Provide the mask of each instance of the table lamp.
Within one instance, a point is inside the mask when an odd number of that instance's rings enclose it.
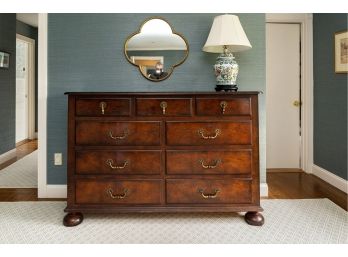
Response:
[[[239,67],[232,53],[247,50],[252,47],[243,29],[239,19],[236,15],[225,14],[215,17],[207,40],[202,50],[206,52],[215,53],[221,53],[217,58],[214,67],[216,79],[216,91],[237,91],[238,89],[236,82],[238,73]]]

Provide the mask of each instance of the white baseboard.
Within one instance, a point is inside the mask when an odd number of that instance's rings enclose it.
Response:
[[[268,184],[266,183],[260,183],[260,197],[268,197]]]
[[[16,157],[16,150],[15,148],[11,150],[0,155],[0,164],[1,164],[15,157]]]
[[[40,189],[38,193],[38,197],[41,198],[66,198],[67,196],[67,186],[65,185],[46,185],[46,187],[44,190]],[[268,195],[268,187],[267,183],[261,183],[260,186],[260,196],[263,197],[267,197]]]
[[[313,174],[332,185],[337,188],[346,193],[348,193],[348,181],[320,167],[313,164],[312,168]]]

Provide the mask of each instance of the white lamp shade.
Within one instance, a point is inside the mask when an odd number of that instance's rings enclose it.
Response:
[[[225,15],[215,16],[208,38],[202,50],[206,52],[217,53],[224,53],[224,46],[227,46],[231,52],[238,52],[250,49],[252,47],[245,33],[239,20],[238,16],[234,15],[226,14]]]

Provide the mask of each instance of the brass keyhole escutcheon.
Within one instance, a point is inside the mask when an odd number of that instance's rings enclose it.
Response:
[[[160,107],[162,108],[162,112],[164,116],[166,113],[166,109],[168,105],[167,102],[163,101],[160,103]]]
[[[99,107],[100,105],[102,115],[106,114],[105,113],[105,109],[107,105],[106,102],[102,101],[104,102],[100,102]]]
[[[222,114],[225,114],[226,108],[228,105],[226,101],[221,101],[220,104]]]
[[[293,103],[293,104],[295,107],[299,107],[301,104],[301,102],[297,100],[296,99]]]

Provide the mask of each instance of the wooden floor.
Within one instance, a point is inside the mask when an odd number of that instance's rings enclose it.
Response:
[[[347,211],[347,194],[346,194],[317,177],[311,174],[308,174],[300,170],[291,169],[287,170],[281,170],[273,169],[267,171],[267,181],[269,189],[269,194],[268,199],[296,199],[319,198],[327,198],[334,202]],[[22,189],[0,189],[0,201],[32,201],[53,200],[51,199],[37,199],[37,189]],[[3,164],[0,164],[0,170],[10,165],[21,158],[37,149],[37,140],[29,142],[17,147],[17,157]],[[56,200],[66,200],[64,199],[53,199]]]

